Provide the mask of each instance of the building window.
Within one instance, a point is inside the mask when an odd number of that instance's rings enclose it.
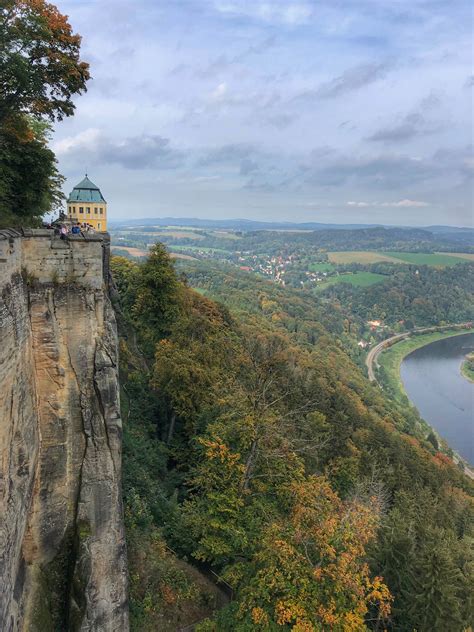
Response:
[[[79,213],[83,214],[82,213],[84,212],[84,208],[83,207],[79,207]]]
[[[98,229],[102,228],[101,227],[101,223],[99,221],[98,225]]]
[[[100,212],[101,216],[103,214],[103,210],[101,207]]]
[[[90,207],[86,207],[86,210],[89,215],[90,212]]]
[[[98,209],[96,206],[94,209],[94,213],[97,214],[98,214]]]

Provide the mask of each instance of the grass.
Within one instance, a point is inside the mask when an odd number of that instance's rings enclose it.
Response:
[[[474,253],[453,253],[449,252],[443,253],[438,253],[438,252],[434,254],[436,254],[445,255],[453,257],[460,258],[465,260],[474,261]]]
[[[452,266],[461,263],[466,263],[467,260],[474,260],[474,254],[468,253],[417,253],[389,251],[380,252],[376,251],[336,251],[327,253],[329,261],[335,264],[347,264],[351,263],[370,264],[379,262],[400,263],[419,265],[428,265],[438,267]]]
[[[315,262],[308,265],[308,270],[311,272],[325,272],[332,271],[336,268],[335,267],[332,263],[320,262]]]
[[[206,231],[210,234],[219,238],[227,239],[235,241],[242,239],[242,237],[238,235],[237,236],[234,232],[222,231],[217,230],[215,231]]]
[[[353,263],[370,264],[380,262],[385,262],[400,263],[397,259],[392,257],[387,253],[383,253],[371,251],[336,251],[327,253],[329,261],[335,264],[346,264]]]
[[[132,256],[137,257],[141,257],[148,256],[149,252],[150,251],[141,250],[137,248],[133,247],[117,246],[113,245],[112,250],[113,252],[118,251],[126,252]]]
[[[208,253],[212,253],[214,252],[228,254],[232,251],[218,248],[214,248],[194,246],[182,245],[184,246],[177,246],[173,245],[168,247],[172,251],[181,252],[182,250],[187,251],[200,251]]]
[[[462,364],[461,368],[461,372],[464,377],[470,382],[474,382],[474,353],[471,353],[466,356],[466,358]]]
[[[403,402],[407,396],[404,390],[400,375],[400,367],[403,360],[410,353],[419,348],[441,339],[473,332],[474,329],[448,329],[448,330],[415,335],[396,343],[387,349],[382,351],[378,357],[378,363],[383,370],[383,379],[384,385],[389,391],[399,402]]]
[[[398,252],[384,252],[383,255],[389,256],[406,263],[417,265],[427,265],[437,267],[442,267],[453,266],[459,263],[466,263],[466,259],[456,255],[452,255],[437,253],[420,253]]]
[[[170,253],[171,258],[176,259],[187,260],[191,260],[195,261],[197,260],[196,258],[189,255],[173,252]]]
[[[184,239],[201,240],[205,238],[203,235],[190,231],[161,229],[156,231],[136,230],[131,231],[123,230],[120,231],[121,234],[126,234],[131,237],[135,236],[160,237],[169,237],[179,239]]]
[[[387,276],[369,272],[358,272],[354,273],[346,273],[331,277],[327,279],[323,282],[317,285],[317,290],[320,291],[324,290],[333,285],[345,282],[360,287],[367,287],[376,283],[379,283],[387,280]]]

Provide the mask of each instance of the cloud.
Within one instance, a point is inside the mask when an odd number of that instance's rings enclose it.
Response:
[[[197,166],[202,167],[235,164],[240,165],[245,160],[250,158],[256,151],[252,145],[246,144],[239,144],[230,144],[208,150],[197,162]]]
[[[253,0],[249,2],[246,0],[240,0],[228,1],[220,0],[214,3],[217,11],[232,17],[245,17],[273,24],[280,24],[290,26],[294,26],[307,23],[312,17],[314,13],[314,9],[309,2],[293,2],[286,0]]]
[[[428,202],[406,199],[394,202],[376,202],[354,201],[348,201],[347,204],[349,206],[353,206],[361,208],[370,207],[379,207],[402,208],[420,208],[430,206]]]
[[[330,99],[339,97],[363,87],[381,79],[385,78],[390,67],[389,63],[368,63],[356,66],[349,69],[339,76],[326,83],[321,84],[314,94],[317,98]]]
[[[397,189],[404,191],[408,187],[436,179],[443,169],[432,160],[421,159],[399,154],[390,154],[358,156],[335,154],[324,160],[313,161],[309,164],[303,164],[302,168],[305,181],[309,184],[331,188],[344,186],[356,190],[364,189],[368,191],[377,190]]]
[[[227,84],[224,82],[222,82],[213,90],[210,96],[210,100],[213,101],[222,101],[224,100],[226,96],[228,91]]]
[[[409,140],[417,136],[430,135],[435,133],[440,130],[440,125],[430,124],[421,113],[413,113],[405,116],[400,123],[380,129],[369,137],[368,140],[374,142],[396,142]]]
[[[426,136],[434,134],[441,130],[444,126],[441,122],[432,120],[432,115],[438,108],[441,102],[440,98],[436,94],[432,93],[423,98],[415,109],[401,118],[395,123],[381,128],[366,139],[373,142],[400,142],[407,141],[420,136]]]
[[[97,163],[112,164],[117,164],[127,169],[173,169],[180,166],[184,163],[184,154],[172,148],[169,140],[158,135],[144,134],[138,136],[121,139],[111,139],[98,129],[91,128],[72,137],[68,137],[55,144],[53,148],[60,158],[84,159],[84,157]]]
[[[246,158],[244,159],[243,159],[240,165],[240,174],[245,176],[250,174],[258,170],[258,164],[254,161],[250,159]]]

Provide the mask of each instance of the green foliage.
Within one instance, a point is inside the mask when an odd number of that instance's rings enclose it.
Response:
[[[112,262],[125,322],[122,382],[135,403],[124,414],[125,500],[131,527],[147,543],[148,534],[159,527],[166,542],[182,555],[210,566],[233,588],[235,601],[216,616],[198,626],[200,630],[317,629],[361,630],[389,625],[401,630],[441,629],[453,611],[453,632],[468,626],[468,583],[472,569],[468,545],[472,532],[472,485],[445,456],[432,454],[414,437],[403,432],[414,427],[407,415],[370,385],[343,349],[350,341],[343,315],[303,293],[283,288],[228,268],[192,264],[192,276],[207,293],[203,297],[179,283],[164,249],[141,266],[119,259]],[[142,369],[138,349],[133,350],[131,326],[145,346],[146,370]],[[428,613],[419,606],[421,599],[432,600],[430,588],[441,605]],[[455,587],[440,596],[441,584],[448,579]],[[207,294],[221,299],[230,311],[210,300]],[[138,571],[137,585],[147,577],[147,570]],[[390,616],[388,587],[395,599]],[[163,315],[157,321],[146,305]],[[435,549],[441,546],[447,557],[437,556]],[[371,571],[365,566],[370,553]]]
[[[372,271],[384,274],[391,273],[383,284],[375,284],[365,288],[357,288],[344,284],[334,285],[325,292],[330,299],[339,303],[342,310],[347,310],[353,318],[360,318],[363,322],[373,319],[380,319],[389,324],[405,323],[407,329],[417,326],[425,326],[464,322],[472,319],[472,297],[474,290],[474,263],[465,261],[458,265],[441,269],[424,266],[393,266],[389,264],[375,264],[369,267]],[[345,267],[356,270],[362,266],[354,265]]]
[[[49,125],[20,116],[16,121],[15,129],[10,125],[3,125],[0,129],[0,227],[37,225],[45,213],[58,207],[62,200],[61,186],[63,181],[57,170],[55,154],[47,147],[49,129]]]
[[[74,34],[66,19],[55,6],[41,0],[4,0],[0,5],[0,227],[11,226],[37,226],[45,213],[59,207],[63,197],[61,191],[63,180],[57,170],[55,154],[47,147],[51,128],[44,119],[61,119],[72,114],[74,110],[73,96],[84,91],[86,82],[89,77],[88,65],[79,59],[80,37]]]

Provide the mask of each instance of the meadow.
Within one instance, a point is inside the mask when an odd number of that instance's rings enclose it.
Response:
[[[339,283],[349,283],[352,285],[360,287],[366,287],[387,280],[387,276],[370,272],[358,272],[354,273],[346,273],[331,277],[319,284],[316,289],[320,291],[324,290],[333,285]]]
[[[354,263],[369,264],[381,262],[385,262],[400,263],[397,259],[390,256],[386,253],[382,253],[373,251],[336,251],[332,252],[328,252],[328,257],[329,261],[335,264],[347,264]]]
[[[464,263],[468,260],[474,260],[474,255],[470,253],[419,253],[388,251],[381,252],[375,251],[335,251],[328,253],[328,258],[331,263],[338,264],[348,264],[352,263],[371,264],[381,262],[414,264],[415,265],[427,265],[437,267],[453,266],[459,263]]]
[[[380,254],[382,254],[399,260],[405,263],[417,265],[426,265],[438,267],[454,266],[459,263],[466,263],[466,258],[453,254],[452,255],[443,253],[420,253],[398,252],[385,252]]]
[[[321,262],[316,262],[308,265],[308,270],[311,272],[331,272],[335,270],[335,265],[331,263]]]

